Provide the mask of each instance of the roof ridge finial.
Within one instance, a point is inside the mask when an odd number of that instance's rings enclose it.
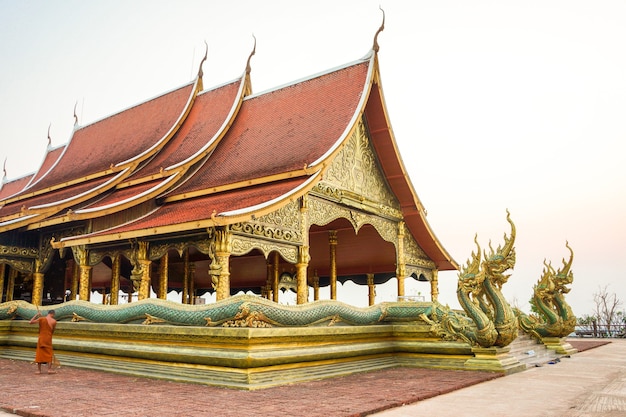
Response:
[[[200,78],[200,80],[203,76],[203,65],[206,60],[207,60],[208,54],[208,44],[205,39],[204,44],[205,42],[205,54],[199,65],[198,78]]]
[[[3,168],[3,181],[4,183],[4,179],[5,181],[7,177],[6,165],[7,161],[7,157],[6,156],[4,161]]]
[[[376,53],[379,51],[379,47],[377,39],[379,34],[384,30],[385,17],[385,13],[381,6],[378,8],[382,11],[383,17],[382,23],[375,35],[372,50]]]
[[[77,126],[78,124],[78,118],[76,112],[76,110],[78,102],[76,100],[74,108],[73,116],[75,120],[74,126]]]
[[[254,41],[253,49],[250,54],[247,60],[246,67],[246,74],[250,74],[251,70],[251,66],[250,64],[252,56],[255,55],[256,51],[256,48],[257,40],[254,34],[252,34]]]
[[[51,144],[51,138],[50,134],[51,124],[50,122],[48,129],[47,135],[48,143],[48,148],[50,148]]]

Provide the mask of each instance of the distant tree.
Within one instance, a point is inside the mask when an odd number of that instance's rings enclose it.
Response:
[[[606,336],[612,336],[623,331],[624,317],[623,312],[618,308],[622,305],[622,301],[617,297],[616,293],[609,293],[608,286],[600,287],[597,292],[593,294],[595,307],[594,315],[597,320],[598,324],[601,328],[606,330]]]

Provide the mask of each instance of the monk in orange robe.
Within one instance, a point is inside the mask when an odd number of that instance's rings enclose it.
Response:
[[[36,351],[35,360],[38,366],[38,374],[41,374],[41,367],[42,363],[47,363],[47,373],[51,374],[55,373],[52,369],[53,357],[52,336],[56,327],[55,312],[54,310],[50,310],[46,316],[42,317],[40,311],[30,320],[30,324],[38,323],[39,327],[39,333]]]

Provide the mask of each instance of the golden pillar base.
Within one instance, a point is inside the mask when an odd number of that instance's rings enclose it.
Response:
[[[555,353],[562,355],[568,355],[573,354],[579,352],[571,344],[567,342],[565,337],[543,337],[542,341],[546,348],[555,351]]]
[[[510,354],[510,346],[505,347],[491,347],[487,348],[475,347],[471,349],[472,353],[474,354],[474,358],[469,359],[464,363],[464,368],[468,370],[472,370],[496,372],[508,374],[526,370],[526,365],[522,363],[516,358]]]

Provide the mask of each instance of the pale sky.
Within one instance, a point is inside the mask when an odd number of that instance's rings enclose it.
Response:
[[[87,124],[191,81],[196,75],[206,40],[210,48],[204,70],[205,89],[240,77],[256,36],[257,48],[251,63],[253,90],[259,92],[351,62],[367,54],[381,22],[380,5],[386,12],[385,30],[379,36],[382,83],[392,127],[415,190],[428,212],[428,221],[445,248],[459,264],[465,263],[474,248],[473,237],[477,233],[482,247],[500,244],[509,227],[505,219],[507,207],[517,228],[517,264],[503,291],[509,301],[528,312],[532,288],[540,277],[545,257],[557,268],[569,253],[564,245],[567,239],[574,251],[574,282],[567,298],[577,316],[593,312],[593,293],[605,286],[626,302],[624,263],[626,250],[626,158],[622,144],[626,138],[626,2],[620,1],[389,1],[356,0],[303,2],[295,1],[0,1],[0,154],[10,180],[35,171],[45,154],[49,124],[53,147],[66,143],[71,136],[75,103],[80,124]],[[456,272],[440,273],[440,300],[456,308]],[[393,291],[379,287],[377,301],[391,300]]]

